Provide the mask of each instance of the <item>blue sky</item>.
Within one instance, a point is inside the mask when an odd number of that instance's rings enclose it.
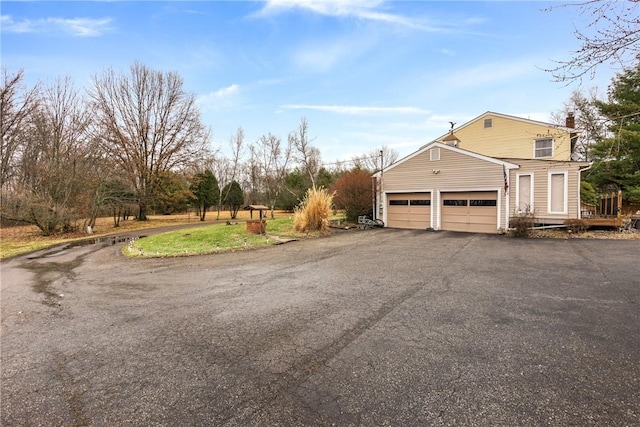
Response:
[[[217,1],[10,2],[1,1],[2,64],[10,70],[24,69],[29,84],[69,75],[79,87],[89,87],[92,76],[108,68],[126,72],[135,60],[155,69],[178,72],[184,79],[186,89],[197,96],[204,122],[212,128],[213,144],[227,150],[229,139],[239,126],[244,127],[247,143],[269,132],[284,138],[306,117],[311,135],[325,162],[347,159],[387,144],[404,156],[449,130],[449,120],[461,124],[488,110],[546,121],[561,108],[577,85],[567,86],[552,82],[552,76],[540,69],[553,66],[553,60],[566,59],[579,45],[573,33],[574,27],[583,28],[586,22],[576,8],[558,8],[548,13],[542,9],[563,3],[545,1],[529,2],[438,2],[424,1],[390,2],[374,0],[336,1],[275,0],[263,2]],[[600,66],[595,80],[585,82],[586,87],[597,86],[603,94],[616,70]]]

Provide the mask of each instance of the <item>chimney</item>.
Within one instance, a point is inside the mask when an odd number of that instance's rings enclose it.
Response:
[[[574,112],[568,112],[568,114],[566,118],[566,127],[569,128],[575,128],[575,119]]]

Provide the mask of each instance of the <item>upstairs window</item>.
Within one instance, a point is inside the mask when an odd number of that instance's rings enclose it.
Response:
[[[544,158],[553,156],[553,138],[545,138],[543,139],[536,139],[534,149],[534,158]]]
[[[484,128],[491,128],[492,126],[492,118],[488,118],[484,119]]]

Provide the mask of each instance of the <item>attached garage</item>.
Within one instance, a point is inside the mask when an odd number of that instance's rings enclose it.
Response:
[[[479,191],[475,192],[445,192],[441,193],[441,230],[469,232],[495,233],[497,228],[498,214],[498,195],[496,191]]]
[[[393,228],[416,229],[426,229],[431,227],[431,194],[427,192],[422,193],[409,193],[387,194],[387,226]]]

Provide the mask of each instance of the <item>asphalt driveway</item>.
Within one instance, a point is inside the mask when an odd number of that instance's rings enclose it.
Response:
[[[385,229],[342,233],[334,236],[239,253],[161,260],[131,260],[118,255],[122,244],[78,247],[13,259],[1,264],[1,424],[8,426],[116,426],[191,425],[214,426],[284,426],[565,425],[640,425],[640,241],[570,240],[523,240],[491,235],[417,232]]]

